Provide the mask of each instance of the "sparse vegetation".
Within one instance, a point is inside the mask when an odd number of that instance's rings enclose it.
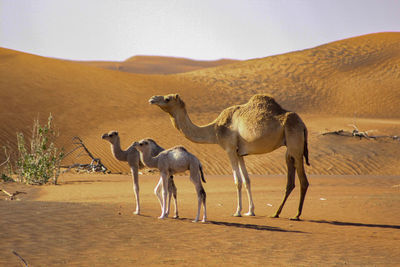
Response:
[[[37,184],[41,185],[47,183],[50,179],[54,179],[54,183],[56,183],[60,172],[60,163],[64,156],[63,149],[59,149],[55,146],[54,142],[58,134],[53,128],[53,118],[51,113],[48,118],[47,124],[41,126],[38,119],[34,120],[29,150],[27,146],[23,133],[17,133],[18,154],[16,164],[16,172],[18,176],[18,181],[29,184]]]

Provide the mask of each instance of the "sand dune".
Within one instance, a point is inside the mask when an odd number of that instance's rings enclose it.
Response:
[[[223,59],[211,61],[191,60],[192,59],[170,57],[152,56],[135,56],[121,62],[93,61],[84,61],[78,62],[88,65],[112,70],[116,70],[125,72],[143,74],[170,74],[187,72],[205,68],[214,67],[238,62],[238,60],[228,59]]]
[[[398,69],[400,61],[400,33],[380,33],[348,39],[301,51],[173,75],[148,75],[127,73],[98,68],[81,64],[31,55],[6,49],[0,49],[0,96],[5,104],[0,107],[0,120],[3,126],[0,132],[1,142],[15,148],[15,131],[22,131],[28,135],[34,118],[39,115],[43,121],[51,111],[61,134],[59,144],[70,150],[72,137],[79,134],[94,154],[98,157],[114,172],[129,172],[128,166],[113,159],[108,144],[100,138],[101,134],[110,130],[119,130],[123,147],[128,147],[133,141],[146,137],[152,137],[164,147],[169,147],[182,144],[199,157],[203,163],[207,174],[230,174],[230,165],[224,151],[216,145],[195,144],[182,137],[172,126],[166,114],[147,103],[148,98],[155,94],[179,93],[186,102],[190,116],[195,123],[204,124],[213,120],[222,109],[231,105],[245,103],[254,93],[271,93],[285,108],[298,112],[303,118],[309,129],[310,160],[312,165],[307,171],[314,174],[400,174],[400,160],[397,155],[400,145],[398,141],[370,141],[319,135],[325,130],[353,129],[348,125],[355,121],[361,130],[375,130],[378,135],[400,135],[400,90],[400,75]],[[250,174],[282,174],[286,172],[284,160],[284,147],[268,155],[248,156],[246,160]],[[175,64],[171,58],[165,61]],[[70,157],[65,163],[73,161]],[[80,158],[75,161],[87,160]]]
[[[400,99],[400,91],[396,89],[400,84],[400,33],[379,33],[339,41],[309,49],[265,58],[250,60],[212,69],[206,69],[181,75],[207,87],[211,93],[224,95],[222,106],[229,106],[233,99],[239,103],[244,102],[255,93],[266,92],[271,94],[282,104],[289,109],[304,113],[321,114],[333,114],[341,116],[371,117],[380,118],[399,118],[400,108],[398,104]]]

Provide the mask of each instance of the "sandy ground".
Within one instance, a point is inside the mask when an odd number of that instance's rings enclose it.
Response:
[[[60,178],[60,185],[37,187],[3,183],[0,187],[12,192],[17,190],[28,192],[13,201],[0,200],[0,266],[21,266],[21,261],[11,252],[16,251],[32,266],[124,266],[145,265],[230,266],[239,264],[273,266],[400,266],[400,252],[398,248],[400,241],[400,176],[309,176],[311,186],[307,196],[301,221],[290,221],[290,217],[295,215],[298,203],[298,187],[294,190],[279,219],[269,218],[280,203],[285,185],[285,176],[252,175],[253,194],[256,207],[256,217],[231,217],[235,209],[236,195],[231,176],[207,175],[205,187],[207,194],[208,223],[192,223],[196,210],[195,191],[187,176],[175,176],[178,192],[179,219],[157,219],[160,213],[159,204],[152,191],[157,181],[157,175],[140,176],[142,216],[133,215],[134,204],[131,178],[127,175],[65,175]],[[246,212],[247,199],[243,198]]]

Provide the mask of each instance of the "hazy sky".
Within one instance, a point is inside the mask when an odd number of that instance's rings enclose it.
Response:
[[[400,0],[223,0],[62,0],[0,0],[0,46],[30,53],[51,57],[79,60],[124,60],[134,55],[158,55],[184,57],[199,59],[213,59],[224,58],[247,59],[266,56],[308,48],[336,40],[374,32],[389,31],[400,31]]]

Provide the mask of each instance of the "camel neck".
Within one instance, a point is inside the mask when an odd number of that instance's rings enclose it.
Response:
[[[202,126],[198,126],[194,124],[189,117],[187,113],[186,109],[181,109],[174,113],[176,114],[171,115],[171,119],[174,126],[185,135],[185,137],[193,142],[198,143],[203,143],[214,144],[218,142],[216,137],[214,123]]]
[[[146,166],[150,168],[158,168],[158,156],[152,157],[150,153],[145,153],[141,152],[140,155],[141,155],[141,159]]]
[[[120,145],[120,141],[118,138],[115,143],[116,144],[112,144],[111,146],[114,157],[118,160],[123,161],[127,161],[127,151],[122,150]]]

